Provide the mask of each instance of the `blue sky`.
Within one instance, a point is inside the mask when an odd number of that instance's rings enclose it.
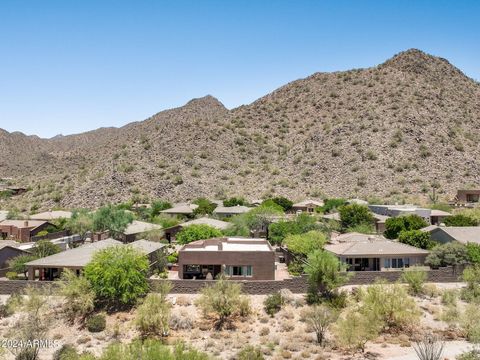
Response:
[[[48,137],[58,134],[71,134],[106,126],[118,126],[144,119],[158,111],[182,105],[192,98],[212,94],[230,108],[249,103],[286,83],[319,71],[331,71],[373,66],[401,51],[413,47],[446,58],[472,78],[480,80],[480,20],[480,1],[400,0],[303,1],[299,0],[190,1],[54,0],[1,0],[0,5],[0,128]]]

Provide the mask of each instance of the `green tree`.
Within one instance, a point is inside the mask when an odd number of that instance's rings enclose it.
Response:
[[[290,200],[284,197],[275,197],[271,199],[269,199],[273,202],[278,205],[282,207],[283,211],[287,212],[288,211],[293,208],[293,202]]]
[[[480,264],[480,245],[476,243],[467,243],[466,245],[469,262],[475,264]]]
[[[430,266],[436,268],[438,267],[449,266],[463,265],[468,263],[469,257],[466,246],[458,242],[451,242],[442,245],[438,245],[433,248],[430,252],[426,259],[425,263]]]
[[[78,276],[71,270],[68,269],[62,272],[62,273],[58,291],[59,295],[65,297],[64,310],[68,320],[72,322],[79,317],[83,321],[94,309],[95,293],[94,293],[88,280],[83,276]]]
[[[456,214],[458,215],[454,215],[446,217],[443,221],[447,227],[448,226],[464,227],[473,226],[478,226],[478,221],[475,219],[470,217],[463,214]]]
[[[317,208],[317,210],[323,213],[332,213],[334,212],[341,207],[347,204],[346,200],[342,198],[333,198],[329,199],[325,199],[324,201],[324,205],[321,207]]]
[[[33,255],[37,258],[41,258],[45,257],[61,252],[61,248],[58,245],[54,244],[48,240],[40,240],[35,243],[35,245],[32,250]]]
[[[419,230],[408,230],[406,231],[401,231],[398,238],[400,242],[409,245],[419,248],[424,249],[430,249],[435,246],[435,242],[431,240],[430,233]]]
[[[156,216],[160,215],[161,211],[166,210],[171,208],[172,206],[169,202],[161,200],[156,200],[151,203],[151,204],[149,212],[150,220],[153,220]]]
[[[209,215],[213,213],[213,212],[217,206],[216,204],[212,202],[205,198],[199,198],[195,200],[194,199],[193,203],[199,206],[194,211],[195,216],[196,215]]]
[[[326,235],[318,231],[310,231],[300,235],[289,235],[285,238],[284,243],[292,253],[303,256],[307,256],[312,253],[316,250],[321,250],[326,242]]]
[[[212,238],[221,237],[223,232],[211,226],[204,224],[194,224],[183,228],[183,229],[176,234],[176,239],[177,243],[182,244],[187,244],[194,241]]]
[[[293,220],[288,221],[282,220],[269,224],[269,241],[274,244],[282,244],[284,240],[288,235],[292,235],[301,234],[314,230],[319,229],[319,225],[316,223],[316,219],[308,214],[302,213]]]
[[[117,237],[121,235],[125,230],[130,223],[134,220],[132,213],[121,209],[119,209],[112,205],[108,205],[101,208],[96,211],[93,216],[93,231],[109,231],[113,237]]]
[[[222,329],[225,324],[235,315],[240,315],[240,309],[245,301],[242,292],[241,284],[229,281],[222,276],[211,286],[206,286],[201,290],[201,294],[196,303],[202,311],[205,317],[213,317],[215,320],[217,329]]]
[[[305,271],[308,276],[309,282],[310,283],[309,292],[313,301],[319,297],[331,298],[334,294],[335,289],[345,284],[348,279],[348,275],[344,272],[345,266],[333,254],[320,250],[316,250],[309,254],[307,259],[307,263],[305,266]]]
[[[137,299],[145,294],[148,290],[148,285],[147,278],[149,267],[149,262],[146,256],[129,246],[112,246],[105,249],[100,250],[94,254],[92,261],[88,263],[84,270],[85,276],[90,283],[98,299],[105,301],[107,305],[111,305],[115,306],[133,304]]]
[[[84,241],[88,232],[93,230],[93,215],[86,210],[82,209],[83,210],[74,210],[70,219],[68,219],[66,225],[65,223],[65,228],[69,230],[72,234],[79,234]]]
[[[223,206],[227,207],[240,206],[248,206],[248,202],[242,197],[234,197],[227,199],[223,200]]]
[[[12,271],[18,273],[23,273],[26,278],[28,269],[26,265],[25,264],[38,258],[34,255],[26,254],[24,255],[20,255],[8,260],[8,265],[11,270]]]
[[[356,204],[352,204],[346,205],[339,208],[340,220],[341,225],[344,230],[358,226],[367,224],[368,225],[373,224],[374,220],[373,216],[367,206]]]
[[[401,231],[418,230],[428,226],[424,219],[419,216],[415,214],[408,215],[388,218],[385,223],[385,229],[384,236],[389,239],[397,239]]]

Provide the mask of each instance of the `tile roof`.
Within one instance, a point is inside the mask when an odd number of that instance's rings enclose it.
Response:
[[[233,206],[229,207],[219,206],[214,209],[213,213],[216,214],[242,214],[247,212],[253,209],[245,206],[237,205],[238,206]]]
[[[394,255],[427,255],[429,252],[425,250],[394,241],[377,239],[375,240],[360,241],[350,242],[346,242],[334,244],[329,244],[325,245],[325,250],[340,256],[371,256]]]
[[[0,226],[11,226],[19,228],[35,228],[44,224],[48,222],[47,221],[39,220],[4,220],[0,222]]]
[[[192,225],[196,225],[203,224],[211,226],[220,230],[224,230],[231,226],[231,223],[211,218],[206,217],[202,217],[194,220],[188,221],[178,225],[179,226],[184,227]]]
[[[30,219],[35,220],[44,220],[48,221],[63,218],[67,219],[71,218],[72,214],[72,212],[68,211],[63,211],[57,210],[59,211],[49,211],[36,214],[30,216]]]
[[[126,235],[138,234],[146,232],[153,230],[158,230],[162,229],[162,226],[157,224],[149,223],[135,220],[127,226],[123,233]]]

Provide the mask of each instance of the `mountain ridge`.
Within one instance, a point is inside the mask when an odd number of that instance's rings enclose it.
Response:
[[[480,85],[445,60],[411,48],[374,67],[329,73],[317,72],[305,78],[293,81],[250,103],[229,110],[216,98],[210,95],[191,100],[181,107],[162,111],[146,119],[117,128],[103,128],[80,134],[63,136],[55,139],[22,139],[24,150],[13,152],[11,139],[0,146],[0,174],[11,174],[33,188],[20,199],[20,207],[28,209],[32,203],[39,207],[65,206],[70,207],[95,207],[107,202],[124,201],[130,198],[163,197],[172,201],[191,199],[200,196],[218,197],[240,195],[255,198],[276,194],[297,198],[309,196],[375,196],[397,200],[404,198],[425,200],[433,182],[438,183],[440,195],[449,198],[459,186],[479,183],[480,168],[476,159],[479,155],[480,105]],[[0,139],[9,137],[0,131]]]

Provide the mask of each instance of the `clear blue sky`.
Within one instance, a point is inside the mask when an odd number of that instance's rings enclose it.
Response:
[[[214,95],[229,108],[248,103],[290,81],[321,71],[330,71],[373,66],[403,50],[414,47],[446,58],[472,78],[480,79],[480,1],[400,0],[303,1],[299,0],[192,1],[52,0],[0,0],[0,128],[48,137],[61,133],[70,134],[106,126],[120,126],[132,121],[142,120],[161,110],[179,106],[191,99],[209,94]]]

